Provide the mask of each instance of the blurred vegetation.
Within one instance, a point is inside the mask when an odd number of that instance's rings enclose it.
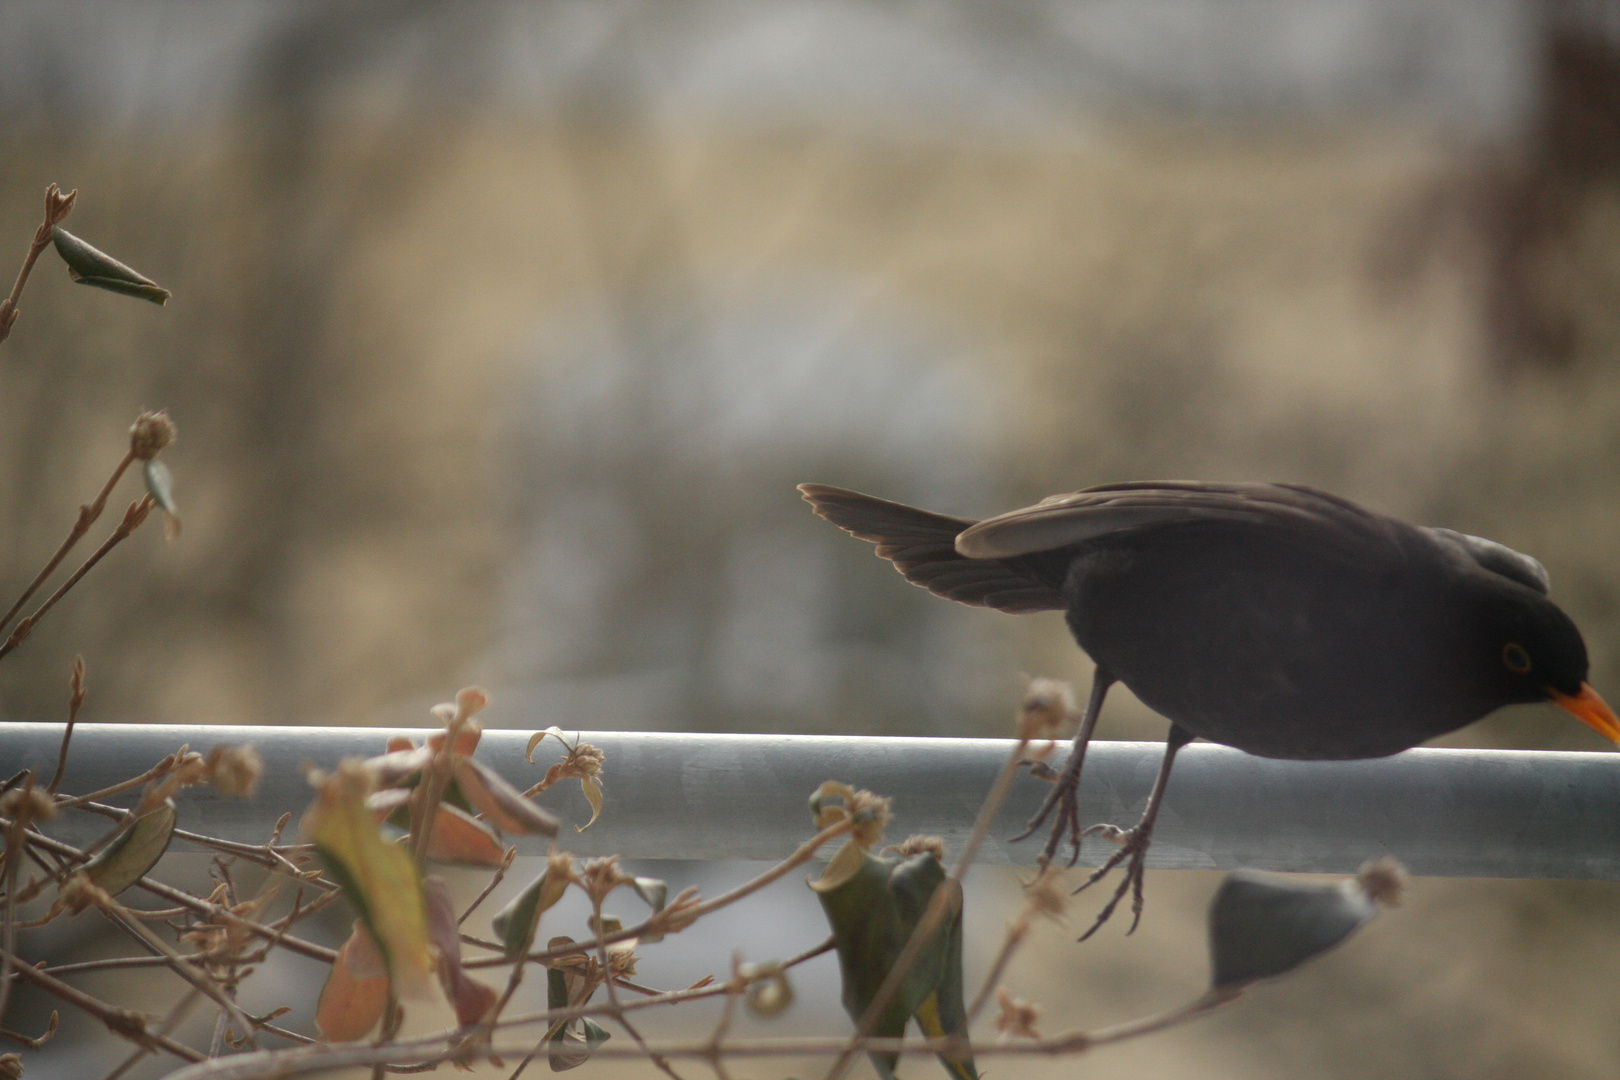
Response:
[[[1387,114],[1237,123],[1123,107],[996,130],[719,115],[672,107],[661,94],[657,22],[619,22],[538,106],[518,108],[488,87],[492,24],[419,5],[359,5],[340,14],[304,10],[267,32],[233,102],[198,124],[104,126],[43,91],[0,126],[0,234],[20,256],[47,181],[81,189],[74,230],[174,289],[166,311],[85,293],[41,268],[0,361],[0,592],[21,589],[117,457],[133,409],[167,406],[185,435],[168,453],[188,517],[179,543],[140,536],[0,673],[0,711],[10,719],[59,719],[71,656],[85,653],[96,681],[86,720],[375,724],[412,716],[444,686],[478,679],[496,688],[496,724],[996,735],[1022,670],[1075,677],[1086,670],[1056,616],[1018,620],[938,603],[809,514],[792,484],[822,480],[973,517],[1095,482],[1175,476],[1312,482],[1403,517],[1491,536],[1537,556],[1587,637],[1600,690],[1620,688],[1620,134],[1620,64],[1612,40],[1545,27],[1539,102],[1513,129],[1473,139]],[[1332,996],[1333,1025],[1305,1026],[1311,990],[1256,997],[1243,1028],[1193,1028],[1166,1044],[1261,1068],[1233,1039],[1277,1040],[1277,1075],[1606,1076],[1616,1058],[1607,1017],[1586,1007],[1516,1011],[1522,996],[1607,1001],[1607,972],[1617,900],[1608,886],[1427,882],[1412,910],[1378,928],[1455,948],[1389,946]],[[1524,708],[1458,733],[1452,743],[1598,749],[1594,736],[1545,709]],[[1109,1000],[1108,968],[1076,949],[1051,992],[1086,1008]],[[1131,707],[1111,709],[1104,737],[1158,737],[1164,722]],[[1480,940],[1459,926],[1491,926],[1491,959],[1449,969]],[[1155,953],[1152,935],[1127,945],[1133,963]],[[1146,916],[1180,934],[1168,902]]]

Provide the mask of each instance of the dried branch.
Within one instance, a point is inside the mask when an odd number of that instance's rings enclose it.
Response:
[[[0,303],[0,343],[7,338],[18,315],[18,304],[32,269],[39,256],[51,242],[54,228],[71,213],[77,194],[76,189],[64,196],[56,184],[51,184],[46,189],[44,203],[44,220],[37,229],[17,278],[8,297]]]
[[[149,494],[131,505],[120,524],[102,545],[33,614],[19,621],[10,636],[0,648],[0,659],[6,656],[27,638],[34,627],[77,582],[83,578],[101,559],[126,538],[145,520],[155,502]],[[32,585],[18,606],[32,593]]]

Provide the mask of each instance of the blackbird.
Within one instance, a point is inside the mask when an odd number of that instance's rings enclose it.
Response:
[[[1511,704],[1552,701],[1610,739],[1620,742],[1620,719],[1586,682],[1588,659],[1582,636],[1568,616],[1548,599],[1548,577],[1540,562],[1497,543],[1446,529],[1409,525],[1322,491],[1291,484],[1164,481],[1095,486],[978,522],[937,514],[826,485],[804,484],[799,489],[818,515],[870,543],[910,581],[948,599],[1012,613],[1062,609],[1075,640],[1096,664],[1091,692],[1065,768],[1021,840],[1058,812],[1039,864],[1047,866],[1066,835],[1074,863],[1082,836],[1100,834],[1119,843],[1119,849],[1080,888],[1088,886],[1128,859],[1125,877],[1085,937],[1105,923],[1128,890],[1132,894],[1133,930],[1140,916],[1145,852],[1177,751],[1197,736],[1265,757],[1310,760],[1374,758],[1405,750]],[[1165,754],[1141,819],[1129,829],[1103,824],[1080,829],[1075,795],[1086,750],[1108,688],[1117,680],[1171,722]]]

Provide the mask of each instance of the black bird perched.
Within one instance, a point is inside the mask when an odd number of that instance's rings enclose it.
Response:
[[[1288,484],[1164,481],[1092,487],[978,522],[929,512],[834,487],[806,483],[798,488],[817,514],[876,547],[910,581],[950,600],[1016,613],[1062,609],[1074,638],[1096,664],[1091,693],[1065,769],[1024,836],[1038,829],[1055,807],[1058,816],[1040,862],[1047,865],[1066,834],[1077,858],[1081,836],[1100,832],[1121,845],[1081,889],[1129,859],[1125,878],[1086,936],[1105,922],[1128,890],[1139,919],[1145,853],[1176,753],[1196,736],[1266,757],[1313,760],[1373,758],[1396,753],[1463,726],[1506,704],[1553,701],[1610,739],[1620,742],[1620,720],[1589,685],[1587,652],[1575,624],[1547,598],[1548,576],[1538,561],[1489,540],[1387,518],[1320,490]],[[1165,755],[1141,820],[1133,827],[1079,827],[1075,794],[1085,753],[1107,690],[1116,679],[1171,722]]]

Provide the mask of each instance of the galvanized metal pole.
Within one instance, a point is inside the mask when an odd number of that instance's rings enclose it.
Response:
[[[1260,759],[1224,747],[1196,744],[1181,752],[1158,824],[1149,864],[1156,867],[1349,872],[1371,857],[1394,854],[1415,874],[1620,880],[1620,754],[1420,749],[1385,759],[1356,762],[1289,762]],[[811,833],[806,798],[824,780],[840,780],[894,798],[893,840],[924,832],[958,846],[1012,745],[1006,740],[926,738],[587,732],[583,737],[605,751],[606,806],[601,820],[585,834],[566,828],[558,843],[578,853],[650,858],[776,860]],[[256,800],[234,802],[200,788],[183,795],[181,827],[234,840],[263,843],[281,813],[301,814],[311,798],[303,767],[381,753],[389,735],[425,736],[423,729],[129,725],[85,725],[75,732],[64,791],[87,792],[127,779],[184,743],[203,751],[217,742],[253,743],[267,768]],[[1081,795],[1082,821],[1131,824],[1144,803],[1162,752],[1156,743],[1100,742],[1088,753]],[[1030,863],[1039,849],[1039,839],[1010,844],[1048,787],[1022,777],[979,854],[983,863]],[[48,776],[56,761],[62,725],[15,723],[0,728],[0,777],[28,767]],[[486,730],[478,755],[521,788],[532,784],[557,757],[551,743],[531,766],[522,757],[529,732]],[[84,841],[107,830],[107,819],[69,812],[46,828],[65,840]],[[576,784],[563,783],[540,800],[578,823],[589,815]],[[1081,863],[1093,865],[1113,849],[1106,841],[1088,839]],[[525,840],[523,851],[540,851],[544,845]]]

